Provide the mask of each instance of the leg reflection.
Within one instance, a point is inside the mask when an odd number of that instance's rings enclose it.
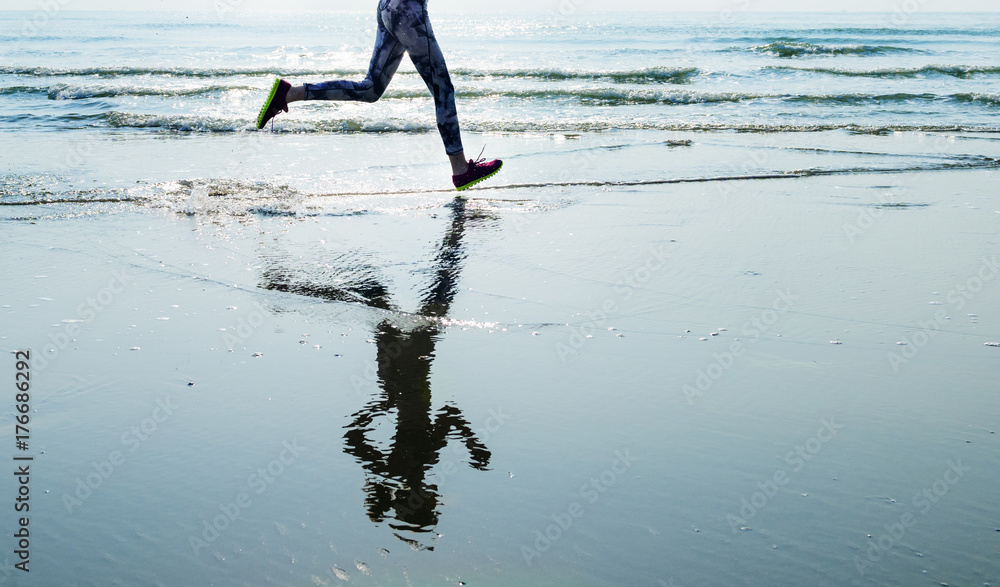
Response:
[[[376,523],[387,521],[394,530],[418,533],[432,532],[439,519],[439,489],[430,471],[441,461],[441,452],[453,439],[462,442],[469,454],[469,466],[485,471],[492,454],[477,437],[461,410],[453,405],[432,409],[430,371],[441,329],[440,319],[445,318],[456,295],[465,253],[462,242],[468,217],[464,200],[456,199],[451,205],[450,225],[435,252],[430,283],[422,290],[418,314],[428,319],[416,327],[402,327],[390,320],[380,323],[376,335],[378,391],[364,407],[353,415],[344,435],[347,453],[358,459],[365,471],[365,505],[369,518]],[[310,267],[299,270],[294,269],[294,256],[272,257],[262,274],[262,287],[330,300],[358,302],[386,311],[395,308],[385,279],[378,268],[359,260],[361,253],[354,252],[331,259],[311,260]],[[387,444],[376,442],[373,433],[380,424],[393,426],[392,438]],[[396,536],[417,548],[429,548],[397,532]]]
[[[428,478],[428,473],[440,460],[440,454],[451,438],[463,441],[470,455],[470,466],[484,471],[492,455],[475,434],[459,408],[448,404],[434,412],[431,406],[430,371],[439,329],[437,323],[405,330],[387,322],[381,324],[376,339],[380,393],[355,415],[345,434],[348,453],[358,458],[367,473],[365,490],[368,515],[375,522],[381,522],[391,514],[390,528],[415,532],[431,532],[438,521],[438,486]],[[457,291],[457,285],[465,255],[462,244],[466,220],[465,201],[458,199],[452,203],[451,225],[436,251],[432,281],[423,292],[419,314],[428,317],[445,318]],[[388,450],[379,450],[368,437],[376,419],[395,415],[395,430]]]

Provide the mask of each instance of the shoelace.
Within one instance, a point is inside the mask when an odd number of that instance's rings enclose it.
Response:
[[[485,144],[480,153],[475,160],[470,160],[470,169],[477,166],[486,160],[481,156],[485,150]]]

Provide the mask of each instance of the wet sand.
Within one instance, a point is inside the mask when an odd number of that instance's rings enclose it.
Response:
[[[8,277],[0,302],[5,346],[33,351],[34,569],[41,584],[116,582],[127,584],[521,584],[997,584],[1000,511],[994,496],[1000,480],[996,367],[1000,358],[998,296],[998,174],[990,168],[671,183],[658,180],[782,174],[804,168],[846,169],[863,156],[787,149],[820,147],[813,138],[790,137],[778,153],[759,136],[714,137],[676,133],[638,144],[629,137],[488,137],[494,149],[511,154],[504,172],[488,184],[460,199],[435,185],[442,165],[430,156],[378,174],[361,166],[366,152],[338,160],[324,177],[308,156],[276,182],[253,183],[273,172],[262,153],[246,152],[235,183],[200,179],[197,157],[174,183],[159,139],[134,164],[143,183],[109,192],[127,203],[5,206],[2,267]],[[533,186],[551,168],[543,152],[565,167],[581,164],[569,185]],[[918,152],[904,137],[854,137],[853,147]],[[311,153],[310,137],[264,137]],[[657,172],[648,161],[670,161],[670,169]]]

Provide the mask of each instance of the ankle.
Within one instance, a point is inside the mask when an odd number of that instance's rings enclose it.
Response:
[[[299,86],[292,86],[288,91],[286,97],[286,103],[289,103],[304,100],[306,96],[305,89],[305,85]]]
[[[469,168],[468,161],[465,160],[463,152],[455,155],[449,155],[449,159],[452,169],[454,175],[461,175],[467,172]]]

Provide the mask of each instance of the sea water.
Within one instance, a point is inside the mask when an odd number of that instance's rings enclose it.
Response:
[[[447,53],[470,157],[491,140],[476,136],[598,137],[611,141],[629,131],[636,140],[663,140],[664,134],[697,130],[708,142],[734,138],[780,147],[824,131],[844,131],[820,139],[826,146],[846,135],[876,136],[905,131],[920,140],[907,154],[946,155],[955,140],[941,137],[941,131],[963,131],[962,141],[998,127],[997,16],[923,13],[798,15],[728,12],[697,14],[433,14],[433,27]],[[345,152],[331,154],[330,146],[365,155],[349,162],[359,168],[439,160],[434,111],[422,81],[406,60],[379,104],[308,102],[278,117],[268,132],[297,135],[293,149],[255,141],[254,121],[264,93],[276,75],[295,83],[364,78],[374,36],[374,13],[251,14],[227,6],[214,13],[4,13],[4,33],[0,40],[0,100],[5,152],[4,199],[31,197],[46,184],[47,199],[62,197],[72,180],[76,200],[97,194],[80,191],[83,181],[118,190],[115,197],[135,198],[134,183],[192,179],[171,171],[175,160],[190,162],[199,178],[246,180],[263,166],[267,179],[307,164],[309,191],[346,192],[386,189],[384,173],[319,178],[319,173],[345,161]],[[603,169],[601,177],[580,177],[579,165],[531,178],[536,181],[648,179],[671,161],[642,162],[633,169]],[[702,161],[688,176],[707,177],[746,168],[747,161]],[[395,187],[416,189],[448,186],[446,171],[435,181]],[[396,145],[384,135],[423,135]],[[149,197],[164,198],[163,188]]]

